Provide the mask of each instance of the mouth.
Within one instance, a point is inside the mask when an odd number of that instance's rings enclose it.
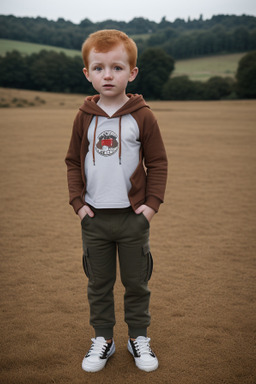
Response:
[[[112,88],[115,86],[111,84],[106,84],[102,87],[107,88]]]

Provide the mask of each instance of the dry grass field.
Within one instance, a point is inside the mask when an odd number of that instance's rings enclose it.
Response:
[[[123,319],[123,289],[118,276],[115,289],[117,324],[115,330],[116,352],[102,372],[90,374],[81,371],[81,361],[89,346],[93,332],[88,323],[88,306],[86,296],[87,281],[82,268],[82,255],[79,220],[69,206],[64,159],[70,138],[72,123],[78,107],[83,101],[82,95],[63,95],[1,89],[1,98],[15,106],[14,98],[26,100],[26,108],[1,108],[1,128],[0,181],[1,203],[0,239],[1,261],[0,267],[1,317],[0,384],[106,384],[122,382],[126,384],[256,384],[256,378],[256,105],[256,101],[188,102],[154,102],[150,104],[159,121],[169,158],[169,177],[165,203],[151,223],[151,247],[154,260],[154,270],[150,284],[152,292],[151,306],[152,322],[149,332],[153,348],[159,357],[160,369],[151,373],[145,373],[135,368],[132,357],[126,349],[127,329]],[[40,99],[46,102],[33,103]]]

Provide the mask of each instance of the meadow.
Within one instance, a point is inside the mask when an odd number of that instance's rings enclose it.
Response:
[[[1,327],[0,382],[6,384],[113,384],[123,383],[164,384],[255,384],[256,380],[256,257],[256,181],[255,176],[256,154],[256,100],[244,100],[208,102],[149,102],[159,122],[167,151],[169,163],[168,181],[165,202],[151,224],[151,249],[154,260],[154,271],[150,282],[152,323],[149,329],[149,336],[160,363],[158,371],[145,373],[137,369],[127,349],[127,329],[123,317],[123,288],[118,274],[115,290],[117,324],[115,328],[116,352],[101,373],[89,374],[82,371],[81,362],[90,345],[90,338],[94,336],[88,321],[87,282],[82,266],[81,230],[79,220],[68,203],[65,157],[77,108],[82,104],[84,96],[0,89],[1,98],[27,100],[22,109],[13,102],[9,108],[1,108],[0,138],[1,142],[0,167],[1,218],[0,225],[0,289]],[[34,100],[45,100],[36,104]]]
[[[238,62],[245,53],[237,53],[233,54],[226,54],[181,60],[177,60],[175,63],[175,69],[171,75],[173,76],[187,75],[192,80],[196,80],[205,81],[214,76],[220,76],[225,77],[227,76],[234,77],[238,66]],[[7,51],[17,50],[24,54],[39,53],[42,49],[51,50],[58,52],[63,52],[69,56],[81,56],[80,51],[61,48],[25,42],[4,39],[0,39],[0,55],[5,55]]]
[[[191,80],[196,81],[205,81],[212,77],[217,76],[226,77],[230,77],[234,78],[237,70],[239,61],[246,53],[233,53],[235,54],[219,55],[209,56],[197,58],[182,60],[178,60],[175,64],[175,69],[172,76],[176,76],[187,75]]]
[[[5,39],[0,39],[0,55],[5,55],[7,51],[8,52],[15,50],[19,51],[21,54],[25,55],[29,55],[33,53],[38,53],[42,50],[51,50],[57,52],[63,52],[67,55],[72,57],[78,55],[80,55],[80,52],[76,50],[67,49],[63,48],[46,45],[44,45],[33,43],[20,41]]]

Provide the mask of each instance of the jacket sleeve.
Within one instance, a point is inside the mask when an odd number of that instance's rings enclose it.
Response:
[[[167,180],[168,162],[164,145],[158,124],[156,119],[150,110],[147,110],[143,124],[143,128],[141,140],[144,159],[144,164],[146,168],[146,199],[145,204],[151,207],[157,212],[161,203],[163,203]]]
[[[83,137],[83,117],[81,112],[79,112],[76,117],[74,121],[72,133],[69,146],[65,160],[67,167],[67,177],[69,193],[69,202],[72,206],[76,214],[80,208],[85,204],[82,197],[85,186],[85,181],[82,176],[83,171],[81,165],[81,152]]]

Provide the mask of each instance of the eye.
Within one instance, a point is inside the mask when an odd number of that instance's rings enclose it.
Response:
[[[121,71],[123,69],[119,66],[116,66],[114,67],[115,71]]]
[[[101,71],[102,69],[102,67],[98,66],[96,66],[92,69],[95,71]]]

